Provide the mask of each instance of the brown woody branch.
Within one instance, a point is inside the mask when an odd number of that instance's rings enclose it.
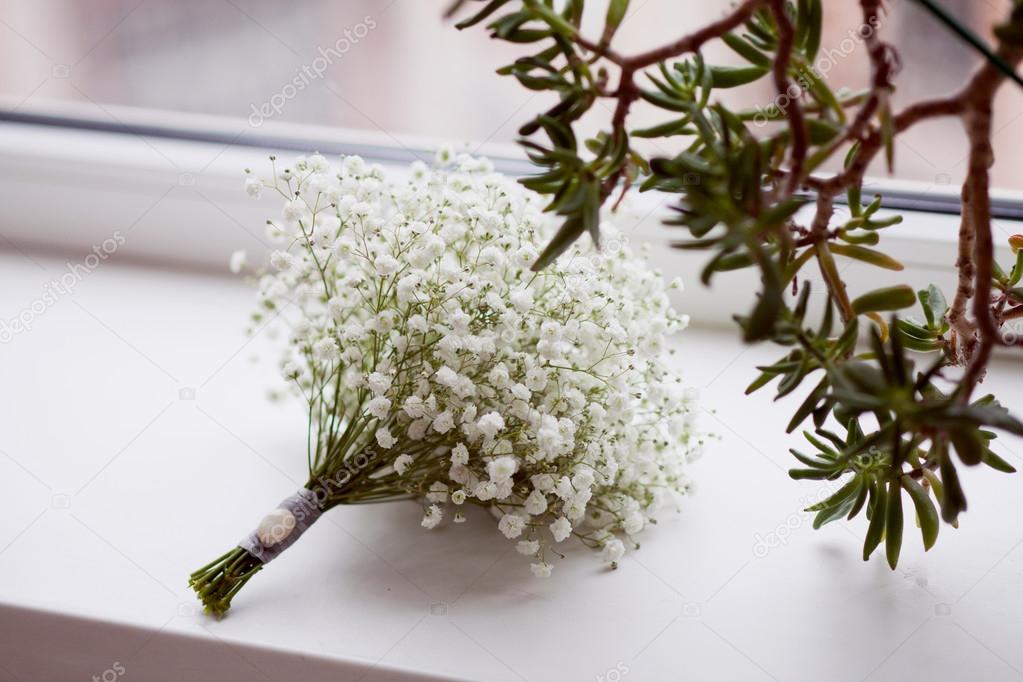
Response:
[[[989,168],[994,164],[994,152],[991,144],[993,99],[998,88],[1005,80],[1004,74],[988,61],[976,74],[969,84],[973,87],[962,92],[964,111],[962,121],[970,146],[968,174],[964,184],[962,210],[972,232],[973,253],[974,289],[972,310],[978,338],[963,379],[961,399],[967,401],[978,383],[982,380],[994,345],[998,343],[999,329],[991,309],[994,260],[994,248],[992,235]],[[1006,62],[1015,67],[1023,55],[1003,48],[998,53]]]
[[[573,42],[592,53],[617,65],[621,70],[618,87],[610,96],[617,100],[611,121],[612,135],[617,136],[626,134],[625,125],[631,106],[639,97],[640,91],[635,82],[635,74],[644,68],[687,53],[697,52],[705,43],[722,36],[746,22],[756,10],[766,5],[769,0],[745,0],[730,13],[721,19],[666,45],[646,52],[627,57],[620,54],[608,46],[605,40],[595,43],[577,32],[572,37]],[[609,196],[626,170],[622,167],[604,180],[601,187],[603,196]]]
[[[1002,321],[1023,316],[1023,305],[995,316],[991,309],[993,257],[988,171],[994,160],[990,141],[992,100],[1005,75],[988,61],[979,68],[960,91],[946,97],[921,101],[909,106],[893,116],[894,135],[900,134],[921,122],[939,117],[960,116],[970,144],[969,171],[961,193],[962,209],[957,262],[958,286],[948,317],[959,362],[967,365],[962,394],[965,401],[982,378],[993,346],[998,342],[998,328]],[[879,39],[875,30],[864,36],[872,67],[871,86],[852,120],[828,149],[833,151],[849,141],[859,142],[859,150],[846,169],[828,178],[813,177],[804,172],[808,144],[803,107],[796,97],[784,97],[784,112],[793,136],[788,169],[778,172],[786,181],[786,193],[790,195],[802,185],[818,193],[816,214],[805,242],[818,247],[829,239],[829,225],[835,197],[850,187],[861,184],[867,169],[884,145],[884,134],[871,123],[882,109],[887,106],[899,60],[893,48]],[[769,8],[778,27],[779,44],[772,71],[775,90],[785,96],[793,85],[788,76],[795,32],[781,0],[744,0],[725,17],[664,46],[632,56],[621,55],[603,42],[595,43],[578,34],[572,37],[579,46],[621,67],[618,88],[610,95],[617,100],[611,124],[613,135],[625,134],[625,124],[631,106],[640,96],[634,75],[644,68],[686,53],[698,51],[704,44],[737,28],[761,8]],[[883,0],[860,0],[865,26],[877,27]],[[824,274],[833,298],[839,302],[844,317],[852,314],[843,284]],[[1020,62],[1020,53],[1001,47],[998,55],[1014,68]],[[604,195],[611,193],[625,169],[604,180]],[[973,320],[967,314],[967,305],[972,301]]]
[[[591,52],[607,59],[622,68],[633,72],[681,55],[698,51],[705,43],[722,36],[746,22],[756,10],[764,6],[768,0],[745,0],[741,4],[720,20],[711,23],[666,45],[628,57],[621,55],[602,42],[596,43],[577,33],[573,38],[574,42]]]
[[[773,65],[773,79],[778,96],[778,101],[790,124],[792,141],[789,169],[788,194],[794,192],[798,187],[808,147],[805,119],[802,107],[797,97],[790,96],[793,86],[788,74],[795,37],[794,26],[786,13],[784,0],[770,0],[770,8],[778,28],[778,38],[777,55]]]

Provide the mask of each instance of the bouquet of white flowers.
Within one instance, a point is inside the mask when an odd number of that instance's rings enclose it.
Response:
[[[667,337],[685,327],[688,319],[671,310],[664,283],[610,226],[603,226],[604,249],[579,245],[542,272],[529,271],[555,227],[534,194],[493,171],[488,161],[441,150],[435,169],[415,162],[406,182],[387,182],[381,169],[351,155],[334,166],[319,154],[300,159],[266,180],[249,175],[246,188],[255,198],[268,189],[284,197],[283,220],[268,223],[269,235],[282,246],[270,256],[270,270],[260,276],[258,322],[270,316],[290,327],[282,374],[309,406],[309,479],[304,489],[280,503],[240,545],[192,575],[189,581],[209,611],[222,615],[245,582],[292,543],[323,512],[337,505],[410,498],[424,504],[423,528],[432,529],[446,518],[463,523],[462,505],[488,507],[498,519],[497,528],[530,558],[534,575],[549,577],[556,545],[574,535],[613,565],[661,506],[678,502],[689,486],[684,467],[702,444],[692,425],[696,395],[666,368]]]

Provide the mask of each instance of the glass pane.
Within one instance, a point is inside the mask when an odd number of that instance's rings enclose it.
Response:
[[[103,0],[88,3],[69,0],[6,0],[0,4],[0,89],[3,110],[48,111],[56,103],[74,103],[96,115],[117,119],[114,105],[238,118],[239,131],[260,127],[267,121],[320,124],[373,131],[397,142],[414,135],[457,142],[513,142],[518,125],[551,102],[492,71],[527,51],[488,39],[482,28],[459,32],[441,18],[449,0],[312,0],[294,4],[271,0],[225,0],[218,2]],[[959,88],[979,58],[910,1],[892,2],[882,30],[885,39],[898,45],[904,66],[898,81],[898,104]],[[954,185],[963,177],[966,148],[955,119],[924,124],[898,141],[896,176],[937,185]],[[720,15],[731,3],[727,0],[634,2],[620,34],[620,51],[628,53],[650,48]],[[863,88],[868,77],[865,50],[855,34],[860,25],[858,2],[826,2],[828,25],[818,69],[833,87]],[[990,26],[1006,14],[1010,0],[943,0],[943,5],[990,40]],[[1023,98],[1015,87],[1006,87],[998,100],[996,149],[1019,147]],[[1020,186],[1023,164],[1014,158],[1002,158],[993,172],[997,186]],[[730,101],[735,105],[769,104],[773,96],[766,80]],[[636,108],[635,125],[663,121],[665,114]],[[736,60],[727,49],[717,44],[706,51],[708,59],[720,62]],[[592,1],[589,32],[599,33],[604,8]],[[600,108],[584,122],[592,132],[611,115]]]

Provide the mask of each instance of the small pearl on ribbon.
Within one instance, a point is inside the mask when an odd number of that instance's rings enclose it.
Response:
[[[292,533],[296,526],[296,518],[290,510],[278,507],[267,514],[257,527],[256,534],[261,544],[265,547],[270,547],[283,541]]]

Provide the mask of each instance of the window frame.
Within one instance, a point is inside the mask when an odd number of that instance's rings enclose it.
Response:
[[[242,248],[257,263],[271,247],[261,236],[266,219],[276,216],[280,208],[270,196],[254,202],[242,190],[244,168],[267,172],[269,153],[286,157],[302,153],[357,154],[398,174],[414,159],[430,160],[438,142],[424,138],[395,139],[387,134],[272,122],[255,131],[243,120],[110,106],[103,109],[103,117],[78,111],[0,111],[0,195],[7,210],[0,222],[0,246],[28,252],[40,249],[74,256],[87,253],[117,230],[130,231],[117,256],[131,262],[225,274],[231,253]],[[862,291],[902,281],[919,288],[933,282],[948,292],[954,291],[959,199],[954,189],[884,178],[869,180],[864,192],[883,192],[886,212],[902,213],[905,223],[884,233],[885,251],[906,265],[903,272],[885,273],[852,262],[843,274],[852,288]],[[688,289],[676,304],[702,326],[730,326],[733,313],[745,311],[759,283],[751,270],[717,274],[710,288],[700,287],[699,276],[707,254],[664,248],[684,234],[661,224],[674,195],[632,192],[619,213],[611,217],[633,245],[649,247],[651,261],[669,277],[681,275]],[[992,198],[997,231],[1023,232],[1023,195],[999,193]],[[516,146],[485,145],[467,150],[490,157],[499,171],[520,176],[534,169]],[[1012,257],[1003,234],[996,235],[997,257],[1005,263]],[[800,275],[812,281],[820,277],[809,268]]]

